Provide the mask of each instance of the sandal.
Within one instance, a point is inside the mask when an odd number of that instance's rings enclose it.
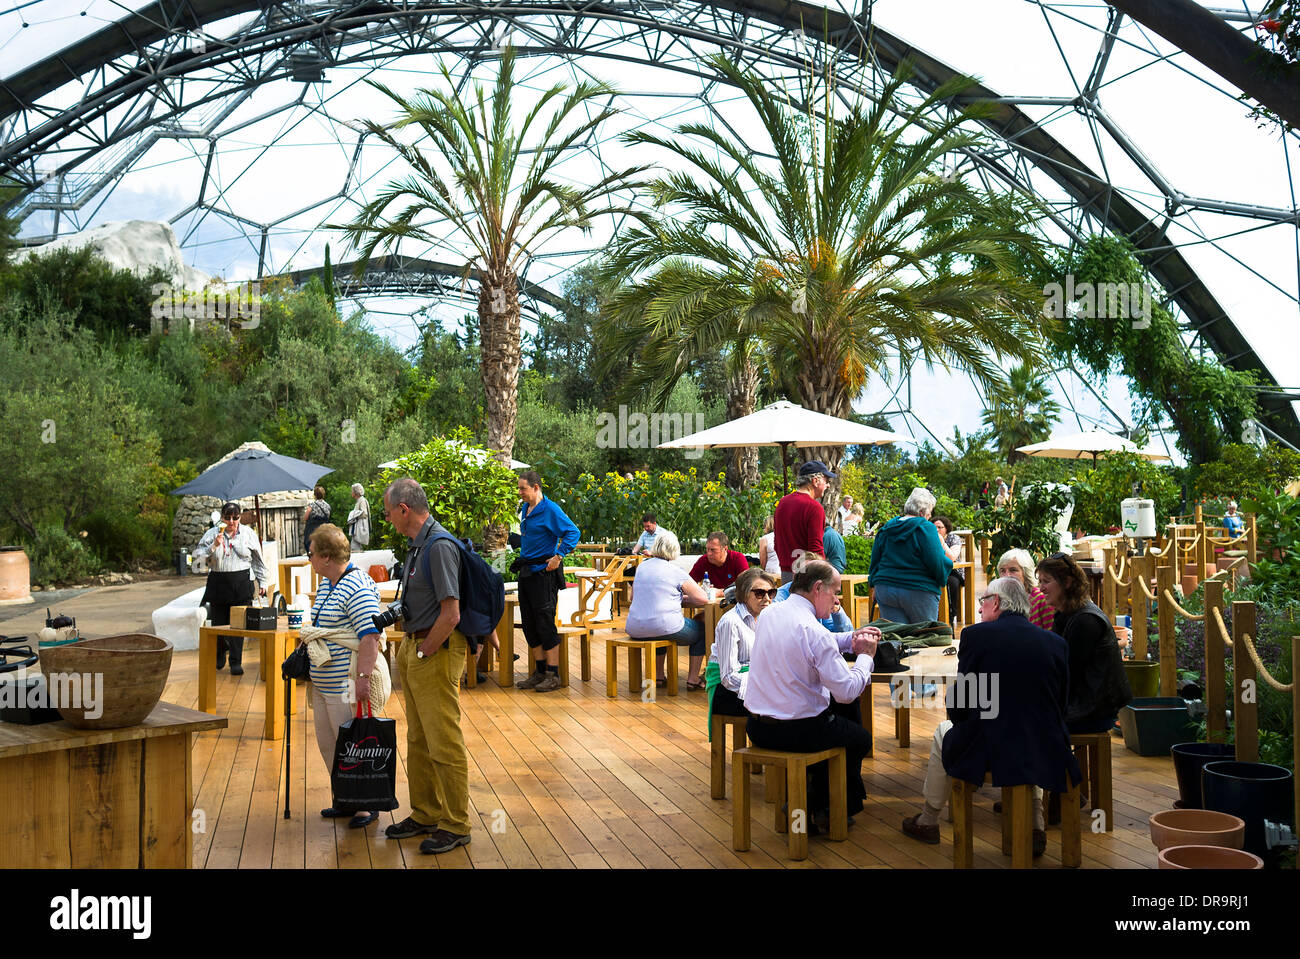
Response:
[[[665,688],[667,685],[667,678],[656,678],[656,688]]]
[[[707,688],[707,680],[702,678],[697,682],[693,682],[689,681],[685,684],[688,691],[693,691],[702,690]]]

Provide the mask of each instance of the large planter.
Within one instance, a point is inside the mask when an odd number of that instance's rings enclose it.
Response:
[[[1178,697],[1138,697],[1120,709],[1118,717],[1124,737],[1126,747],[1142,756],[1169,756],[1171,745],[1186,741],[1193,736],[1195,730],[1185,701]]]
[[[1123,661],[1123,667],[1132,692],[1135,697],[1149,698],[1159,696],[1159,664],[1147,661]]]
[[[1234,869],[1263,869],[1264,863],[1260,857],[1245,851],[1217,846],[1185,845],[1170,847],[1158,852],[1159,869],[1209,869],[1213,870]]]
[[[1294,778],[1292,772],[1280,766],[1263,763],[1226,761],[1211,761],[1204,766],[1202,789],[1205,808],[1235,815],[1247,823],[1243,849],[1261,856],[1268,856],[1264,835],[1264,820],[1291,823],[1293,815],[1293,798]]]
[[[1220,846],[1240,850],[1244,840],[1245,824],[1240,818],[1224,813],[1201,809],[1171,809],[1158,812],[1149,817],[1149,828],[1152,841],[1158,851],[1174,846],[1196,845],[1201,846]]]
[[[39,649],[41,669],[49,684],[52,697],[58,697],[55,705],[63,719],[75,727],[87,729],[107,729],[138,725],[150,714],[160,699],[169,674],[173,650],[172,643],[155,636],[139,633],[81,641],[73,644]]]
[[[1189,742],[1174,744],[1170,749],[1180,793],[1180,801],[1183,809],[1196,810],[1204,808],[1202,793],[1202,770],[1207,762],[1232,760],[1236,752],[1233,746],[1220,743]]]
[[[29,603],[33,601],[30,592],[30,565],[28,557],[22,547],[4,546],[0,548],[0,604],[14,604]]]

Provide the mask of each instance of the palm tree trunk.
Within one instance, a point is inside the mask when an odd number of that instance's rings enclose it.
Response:
[[[728,421],[752,414],[755,410],[759,383],[758,369],[747,355],[739,360],[739,366],[728,375],[727,414]],[[750,447],[738,447],[733,450],[726,469],[726,482],[729,488],[738,490],[755,486],[760,482],[758,448]]]
[[[512,454],[516,428],[518,379],[521,362],[520,321],[517,278],[511,269],[486,270],[479,291],[478,311],[481,343],[481,376],[484,389],[488,447],[498,451],[498,457],[507,467]],[[490,551],[501,550],[507,542],[508,532],[504,524],[491,524],[485,530],[485,546]]]
[[[805,408],[840,418],[847,418],[851,412],[851,400],[833,361],[828,358],[820,357],[797,375],[797,381],[800,391],[800,402]],[[804,460],[819,460],[837,475],[847,447],[841,445],[809,447],[804,450]],[[828,513],[837,506],[840,498],[841,483],[838,476],[829,483],[822,500],[823,507]]]

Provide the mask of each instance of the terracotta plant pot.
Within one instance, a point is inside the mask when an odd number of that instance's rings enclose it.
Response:
[[[32,602],[30,594],[30,563],[27,555],[21,547],[4,546],[0,548],[0,603],[23,603]]]
[[[1172,809],[1158,812],[1149,817],[1149,828],[1152,841],[1158,850],[1184,845],[1217,846],[1240,849],[1244,840],[1245,824],[1240,818],[1224,813],[1199,809]]]
[[[173,644],[156,636],[136,633],[90,640],[40,650],[40,666],[55,697],[57,688],[75,692],[74,696],[63,694],[55,705],[63,719],[79,729],[107,729],[138,725],[150,714],[160,699],[168,677],[173,653]]]
[[[1264,861],[1259,857],[1243,850],[1215,846],[1185,845],[1166,848],[1158,853],[1159,869],[1208,869],[1212,870],[1235,869],[1264,869]]]

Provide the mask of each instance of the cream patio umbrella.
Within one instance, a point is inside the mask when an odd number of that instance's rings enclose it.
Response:
[[[1109,452],[1129,452],[1151,461],[1171,459],[1169,455],[1151,449],[1144,450],[1128,440],[1102,430],[1091,430],[1085,432],[1053,437],[1039,443],[1021,447],[1017,450],[1030,456],[1042,456],[1058,458],[1078,459],[1091,454],[1095,466],[1098,455]]]
[[[782,449],[783,483],[787,486],[788,450],[790,446],[801,447],[847,445],[883,445],[895,443],[916,443],[911,438],[814,411],[786,401],[778,401],[754,413],[702,431],[659,444],[658,449],[704,448],[708,449],[738,447],[778,446]]]

